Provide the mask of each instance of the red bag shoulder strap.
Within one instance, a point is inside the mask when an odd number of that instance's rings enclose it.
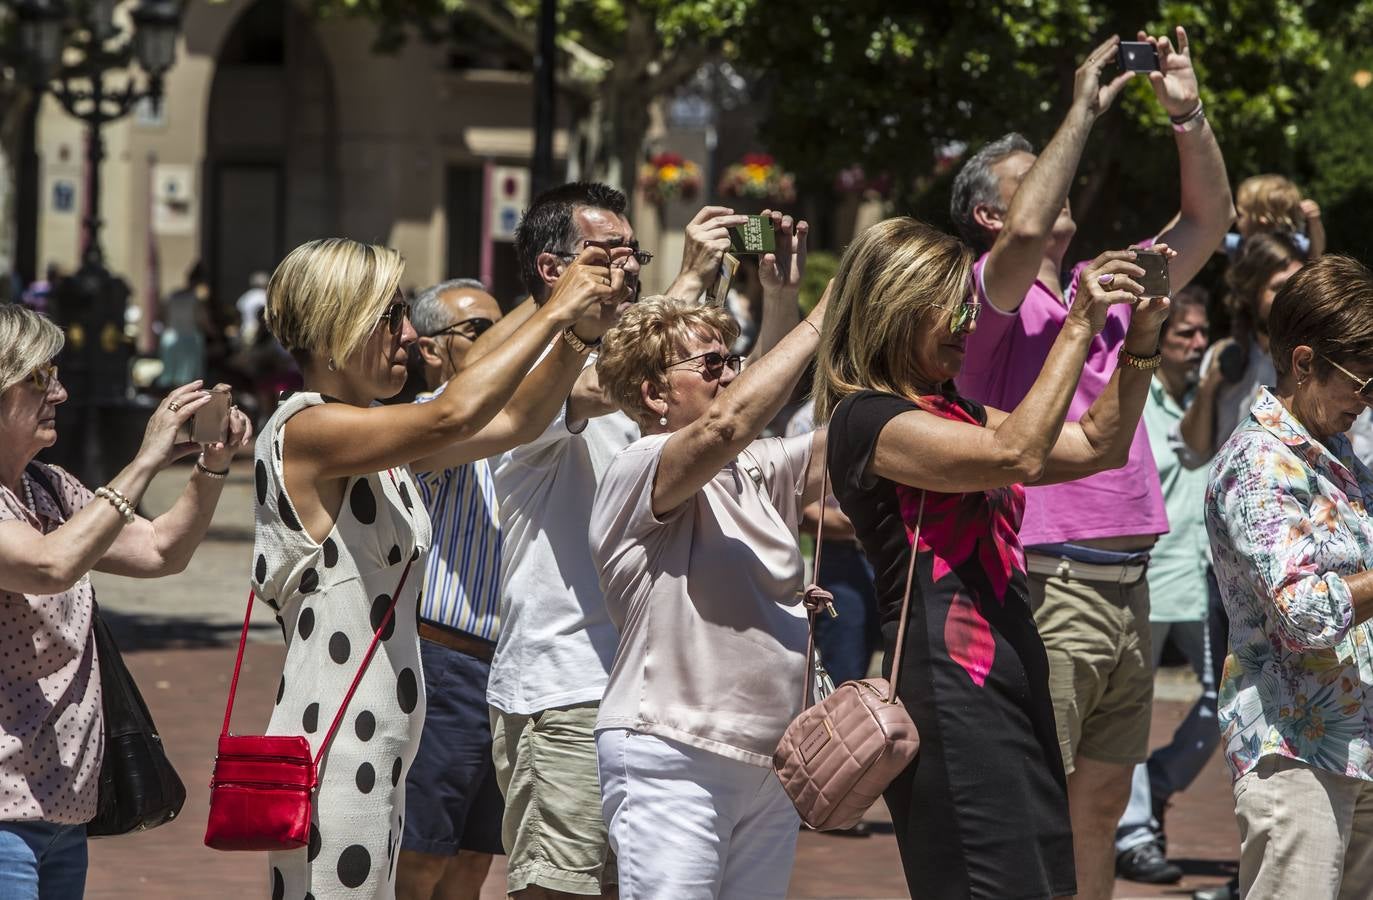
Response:
[[[381,637],[393,618],[396,605],[401,595],[414,559],[414,554],[406,564],[385,615],[375,631],[368,648],[316,755],[314,761],[317,765],[330,744],[342,722],[352,698],[374,654]],[[242,629],[220,737],[228,737],[230,723],[250,624],[255,592],[250,589],[247,608]]]

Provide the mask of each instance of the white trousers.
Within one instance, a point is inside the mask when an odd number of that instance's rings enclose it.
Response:
[[[800,819],[772,769],[740,762],[672,740],[616,728],[596,734],[603,813],[618,865],[620,899],[627,900],[761,900],[785,898],[794,860]]]

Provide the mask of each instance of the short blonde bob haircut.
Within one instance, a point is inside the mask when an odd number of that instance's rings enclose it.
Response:
[[[604,334],[596,366],[602,388],[613,403],[643,427],[659,417],[645,405],[641,389],[644,382],[651,382],[665,396],[669,391],[667,366],[681,358],[691,337],[703,340],[719,339],[728,349],[739,336],[739,326],[724,309],[662,296],[643,299],[625,312],[618,323]]]
[[[1277,174],[1262,174],[1245,179],[1237,188],[1235,201],[1237,211],[1256,220],[1265,219],[1264,229],[1296,233],[1305,230],[1305,216],[1301,209],[1302,194],[1298,186],[1285,177]]]
[[[39,367],[54,359],[63,348],[65,340],[62,330],[45,316],[17,304],[0,304],[0,393],[24,380]]]
[[[267,327],[286,349],[298,357],[312,355],[328,357],[341,363],[363,347],[399,288],[405,262],[397,251],[377,245],[367,245],[343,237],[313,240],[297,247],[278,265],[269,282],[266,315]]]
[[[953,313],[973,289],[973,253],[966,244],[910,217],[897,217],[880,222],[861,233],[843,254],[833,284],[819,349],[814,390],[816,422],[827,422],[839,400],[852,393],[869,388],[913,399],[917,392],[918,364],[914,356],[921,332],[928,327],[946,327]]]

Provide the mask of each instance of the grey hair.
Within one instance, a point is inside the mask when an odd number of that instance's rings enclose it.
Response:
[[[35,369],[55,358],[64,346],[65,338],[61,329],[45,316],[17,304],[0,304],[0,393],[27,378]]]
[[[1035,153],[1033,145],[1019,133],[1011,132],[984,146],[963,165],[953,184],[950,211],[951,217],[964,239],[977,248],[986,250],[990,243],[987,233],[974,219],[974,210],[980,205],[1001,209],[1000,180],[991,168],[1015,152]]]
[[[419,336],[430,336],[452,324],[452,316],[440,301],[441,296],[450,291],[459,290],[474,290],[487,292],[487,288],[480,280],[471,278],[456,278],[444,281],[425,290],[412,301],[411,322]]]

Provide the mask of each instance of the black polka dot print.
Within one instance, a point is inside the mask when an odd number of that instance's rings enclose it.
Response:
[[[397,681],[397,700],[403,712],[409,713],[413,711],[417,705],[418,693],[417,679],[414,670],[406,667],[400,674]]]
[[[385,651],[374,655],[344,715],[350,721],[334,736],[321,762],[308,845],[297,851],[268,853],[266,874],[271,881],[274,868],[283,876],[284,900],[304,900],[310,891],[322,898],[394,896],[402,830],[406,771],[418,743],[425,702],[416,629],[416,606],[430,534],[427,517],[411,473],[404,467],[349,478],[333,529],[318,543],[302,530],[301,518],[291,506],[276,451],[284,423],[297,412],[322,401],[319,395],[302,393],[285,400],[265,427],[254,467],[253,489],[257,534],[248,574],[263,600],[276,597],[289,634],[285,663],[279,671],[268,734],[305,735],[316,744],[323,738],[375,635],[386,640]],[[394,593],[407,557],[415,563],[400,597]],[[257,581],[258,555],[265,557],[265,580]]]
[[[386,594],[382,594],[373,601],[370,613],[370,621],[374,632],[381,627],[391,606],[391,597]],[[395,632],[395,618],[393,614],[381,634],[381,640],[389,640]]]
[[[351,512],[358,522],[367,525],[375,523],[377,518],[377,504],[375,496],[367,480],[359,479],[354,482],[349,499]]]
[[[267,574],[267,563],[264,554],[258,554],[254,571],[255,578],[258,585],[262,585],[266,582]]]
[[[258,460],[255,465],[255,486],[258,505],[265,505],[268,494],[268,474],[266,465],[264,461]]]
[[[303,530],[301,525],[284,491],[279,493],[278,498],[278,511],[282,522],[291,530],[299,532]]]
[[[340,631],[333,634],[329,642],[329,653],[332,660],[336,663],[341,665],[347,662],[350,656],[351,650],[349,639],[346,634]]]
[[[346,848],[340,855],[337,867],[338,880],[346,887],[351,888],[357,888],[367,879],[371,866],[371,858],[366,848],[359,844],[354,844]]]
[[[314,629],[315,617],[314,610],[309,607],[305,607],[300,613],[298,620],[298,632],[301,639],[305,640],[309,638]]]

